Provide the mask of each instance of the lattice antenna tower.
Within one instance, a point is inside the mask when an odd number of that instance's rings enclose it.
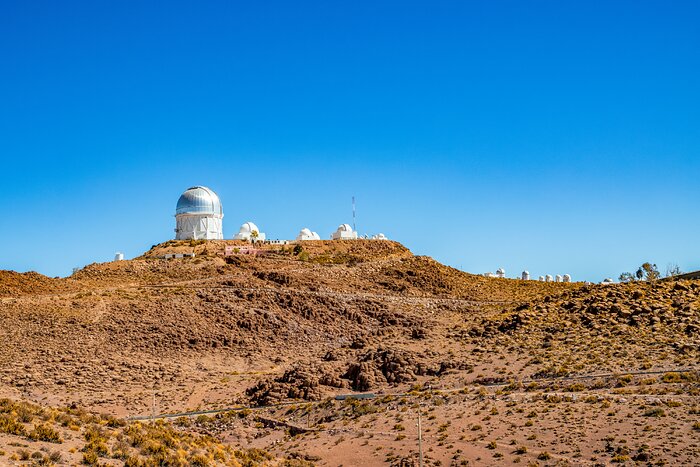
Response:
[[[352,206],[353,226],[353,231],[356,232],[356,207],[355,198],[356,197],[352,196]]]

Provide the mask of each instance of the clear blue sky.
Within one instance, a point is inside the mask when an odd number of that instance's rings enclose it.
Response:
[[[685,270],[700,269],[700,1],[413,2],[403,1],[188,2],[4,2],[0,8],[0,144],[3,210],[0,220],[0,268],[67,276],[74,266],[111,259],[117,250],[132,258],[156,243],[173,238],[175,204],[182,190],[199,183],[218,191],[223,203],[225,237],[230,238],[244,221],[254,220],[270,238],[292,238],[305,225],[327,237],[338,224],[350,221],[350,198],[357,196],[359,233],[383,232],[418,252],[471,272],[493,271],[502,265],[510,277],[527,268],[532,275],[570,273],[576,279],[602,280],[650,260],[663,269],[671,261]]]

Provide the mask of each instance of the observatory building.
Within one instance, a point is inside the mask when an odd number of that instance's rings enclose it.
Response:
[[[296,238],[296,241],[301,241],[320,240],[320,236],[316,232],[312,232],[311,230],[307,228],[303,228],[299,233]]]
[[[266,239],[266,235],[260,231],[256,224],[252,222],[248,221],[241,226],[238,233],[233,237],[234,240],[257,241],[263,241]]]
[[[222,221],[223,213],[222,206],[219,198],[213,190],[203,186],[196,186],[188,189],[181,195],[177,203],[176,212],[176,226],[175,231],[177,240],[202,239],[208,240],[217,239],[223,239]]]
[[[348,224],[341,224],[338,228],[331,236],[331,240],[354,240],[358,238],[357,232],[353,231],[352,227]]]

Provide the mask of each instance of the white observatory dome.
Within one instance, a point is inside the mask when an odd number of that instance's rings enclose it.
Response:
[[[188,189],[181,195],[177,203],[176,211],[176,215],[183,214],[202,214],[219,215],[223,217],[223,212],[221,203],[219,198],[215,192],[208,188],[203,186],[196,186]]]
[[[352,227],[348,224],[341,224],[336,231],[331,236],[331,240],[336,240],[357,239],[357,233],[353,231]]]
[[[315,232],[312,231],[308,228],[303,228],[299,233],[296,238],[297,241],[301,241],[320,240],[320,236]]]
[[[239,233],[251,233],[255,231],[259,232],[259,230],[257,226],[252,222],[247,222],[243,224],[242,224],[239,230]]]
[[[223,213],[221,201],[214,191],[204,186],[194,186],[185,191],[178,200],[176,208],[176,239],[180,240],[195,239],[223,239],[222,221]]]
[[[249,241],[254,238],[253,236],[253,232],[257,232],[257,237],[254,239],[258,241],[263,241],[266,239],[266,235],[260,231],[257,225],[250,221],[248,221],[241,225],[238,233],[234,237],[235,240],[244,240]]]

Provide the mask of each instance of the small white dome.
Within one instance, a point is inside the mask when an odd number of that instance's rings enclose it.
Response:
[[[240,226],[239,233],[251,233],[254,231],[260,232],[257,226],[252,222],[247,222]]]
[[[316,240],[320,240],[320,237],[317,233],[312,231],[308,228],[303,228],[299,233],[296,238],[297,241]]]
[[[338,227],[338,231],[352,232],[352,227],[348,224],[343,224]]]

